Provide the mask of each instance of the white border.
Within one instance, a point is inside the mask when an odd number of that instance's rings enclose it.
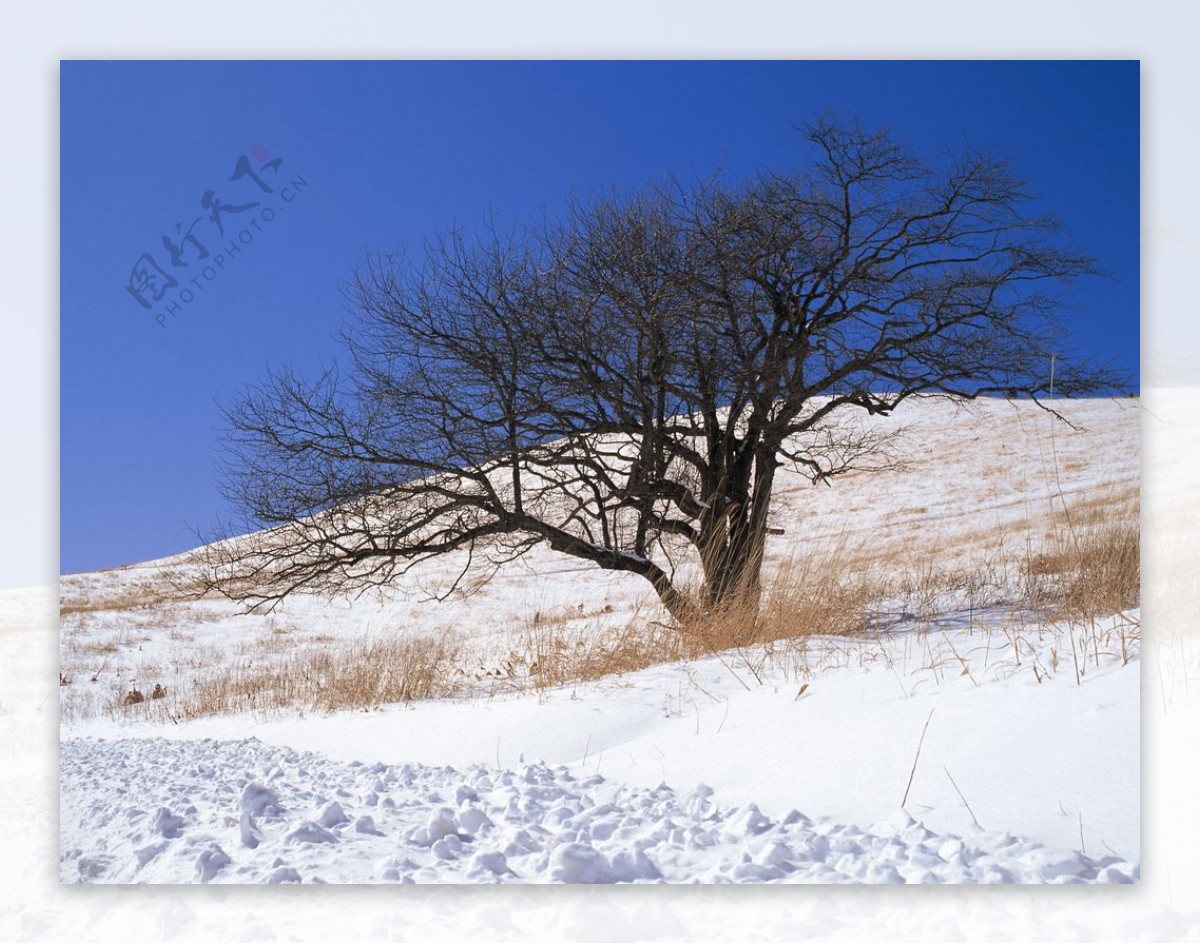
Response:
[[[436,57],[899,58],[1134,58],[1143,60],[1144,383],[1195,384],[1200,365],[1188,338],[1194,303],[1197,134],[1191,90],[1197,86],[1191,4],[1012,0],[993,4],[948,2],[659,2],[457,2],[426,6],[395,2],[208,2],[197,4],[8,1],[0,6],[0,85],[6,129],[0,164],[4,193],[0,254],[7,274],[0,320],[0,384],[6,460],[0,464],[0,586],[54,583],[57,573],[58,379],[57,264],[58,90],[59,58],[432,58]],[[1196,785],[1197,712],[1187,705],[1164,721],[1146,703],[1146,881],[1130,889],[721,889],[715,888],[329,889],[72,889],[46,885],[55,868],[9,860],[0,850],[0,940],[256,940],[268,938],[318,940],[710,940],[1003,938],[1009,940],[1120,940],[1135,936],[1170,940],[1199,933],[1200,887],[1171,887],[1158,863],[1189,857],[1191,842],[1163,813],[1181,797],[1161,776]],[[0,665],[0,704],[5,680],[55,662],[56,628],[50,618],[28,665]],[[1147,485],[1154,486],[1155,460],[1170,461],[1174,434],[1146,426]],[[56,783],[56,720],[49,710],[37,759],[49,783]],[[46,858],[56,858],[56,822],[4,823],[0,831],[35,831]],[[1191,533],[1177,530],[1169,554],[1187,558],[1193,548]],[[50,923],[27,925],[21,917],[51,907]],[[1164,521],[1174,508],[1166,495],[1152,517]]]

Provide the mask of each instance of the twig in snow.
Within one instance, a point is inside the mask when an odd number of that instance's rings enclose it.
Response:
[[[982,829],[981,825],[975,816],[965,797],[957,785],[947,768],[943,766],[943,769],[971,818],[976,827]]]
[[[918,743],[912,767],[901,805],[901,809],[905,806],[914,777],[921,749],[934,710],[932,707],[924,726]]]

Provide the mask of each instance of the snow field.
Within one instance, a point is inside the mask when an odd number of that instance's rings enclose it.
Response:
[[[474,586],[472,595],[433,603],[428,595],[445,590],[457,577],[463,561],[453,557],[421,567],[390,593],[369,593],[351,600],[298,595],[269,614],[241,614],[237,605],[218,599],[180,602],[171,595],[171,581],[187,573],[186,555],[101,572],[63,576],[61,586],[63,613],[61,670],[68,682],[59,693],[64,722],[103,716],[127,719],[120,702],[132,686],[148,693],[159,682],[169,697],[138,712],[168,708],[176,718],[188,716],[193,692],[200,681],[244,680],[310,652],[327,652],[333,647],[434,636],[454,641],[462,682],[478,678],[505,689],[513,663],[526,659],[531,637],[552,643],[556,621],[568,643],[659,616],[659,605],[644,580],[609,573],[540,548]],[[1002,538],[1009,557],[1043,546],[1065,504],[1108,497],[1117,502],[1137,494],[1139,467],[1137,401],[1083,400],[1055,404],[1080,428],[1076,432],[1027,401],[983,401],[966,408],[935,399],[906,403],[893,419],[867,420],[904,428],[908,465],[904,471],[852,474],[817,489],[788,468],[779,469],[772,521],[786,532],[772,539],[764,572],[767,583],[795,557],[865,548],[892,576],[910,567],[916,584],[931,560],[950,565],[991,566]]]
[[[646,586],[538,550],[459,597],[432,604],[426,594],[457,575],[456,561],[433,562],[392,592],[339,601],[299,596],[268,616],[241,616],[225,601],[178,602],[165,591],[186,566],[182,557],[63,579],[62,682],[61,882],[673,882],[1138,882],[1140,613],[1052,626],[1012,595],[1011,569],[1054,538],[1065,506],[1129,515],[1137,500],[1137,408],[1129,400],[1065,403],[1076,431],[1027,403],[987,402],[966,411],[937,400],[910,405],[896,421],[908,425],[913,459],[905,471],[846,477],[829,490],[780,474],[769,571],[787,567],[790,555],[847,544],[911,583],[909,599],[875,598],[863,636],[825,636],[794,614],[777,642],[626,669],[618,674],[548,683],[532,656],[604,648],[607,633],[656,617]],[[434,698],[377,701],[334,712],[311,698],[329,692],[328,670],[302,658],[305,652],[335,655],[373,684],[387,675],[364,642],[445,640],[456,658],[437,667],[451,683]],[[210,713],[186,710],[201,681],[254,680]],[[271,702],[263,685],[287,686],[301,672],[308,687],[299,699]],[[162,682],[168,697],[124,708],[123,692]],[[862,557],[834,560],[853,574]]]
[[[751,883],[1129,883],[1139,880],[1139,866],[1111,855],[1100,858],[1049,849],[1038,842],[980,829],[966,835],[936,834],[902,812],[869,829],[810,819],[796,810],[774,820],[753,804],[721,808],[703,783],[680,794],[669,787],[633,788],[593,775],[577,779],[566,767],[531,764],[508,770],[333,762],[318,755],[248,740],[185,742],[151,739],[71,740],[62,744],[63,820],[66,834],[89,838],[88,848],[64,845],[59,868],[63,882],[366,883],[370,882]]]

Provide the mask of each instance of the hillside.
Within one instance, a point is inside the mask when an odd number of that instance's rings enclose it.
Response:
[[[63,881],[387,881],[1126,881],[1138,878],[1138,714],[1140,630],[1136,583],[1139,459],[1139,405],[1133,399],[1059,402],[1071,426],[1026,402],[923,400],[897,411],[908,461],[904,470],[849,475],[819,488],[780,470],[766,567],[767,615],[755,626],[727,625],[708,638],[680,639],[646,587],[541,549],[438,603],[458,561],[429,566],[393,589],[348,600],[297,596],[270,614],[245,614],[222,599],[180,600],[175,588],[188,582],[188,555],[61,579]],[[102,785],[152,768],[171,772],[144,787],[117,830]],[[274,814],[245,803],[254,782],[275,794]]]

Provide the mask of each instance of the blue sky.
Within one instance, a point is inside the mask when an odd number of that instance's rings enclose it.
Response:
[[[488,210],[509,223],[559,212],[572,192],[585,195],[613,184],[630,189],[670,173],[707,176],[718,167],[735,180],[763,169],[796,167],[804,153],[795,127],[828,110],[884,127],[925,153],[977,143],[1010,157],[1078,242],[1113,274],[1073,290],[1066,320],[1080,350],[1106,358],[1136,377],[1139,346],[1139,70],[1137,62],[627,62],[96,62],[63,62],[61,73],[61,570],[72,572],[157,557],[196,545],[195,530],[207,531],[233,514],[219,495],[217,469],[222,420],[218,408],[277,365],[312,371],[339,356],[333,336],[347,311],[339,288],[368,250],[419,249],[423,236],[454,225],[475,226]],[[145,309],[128,289],[132,270],[145,253],[180,283],[155,302],[153,282],[141,288]],[[201,201],[209,191],[221,204],[222,237]],[[186,266],[171,266],[163,235],[172,237]],[[270,193],[247,175],[230,181],[241,156]],[[248,245],[235,242],[251,216],[260,219]],[[194,276],[190,303],[177,296]]]

